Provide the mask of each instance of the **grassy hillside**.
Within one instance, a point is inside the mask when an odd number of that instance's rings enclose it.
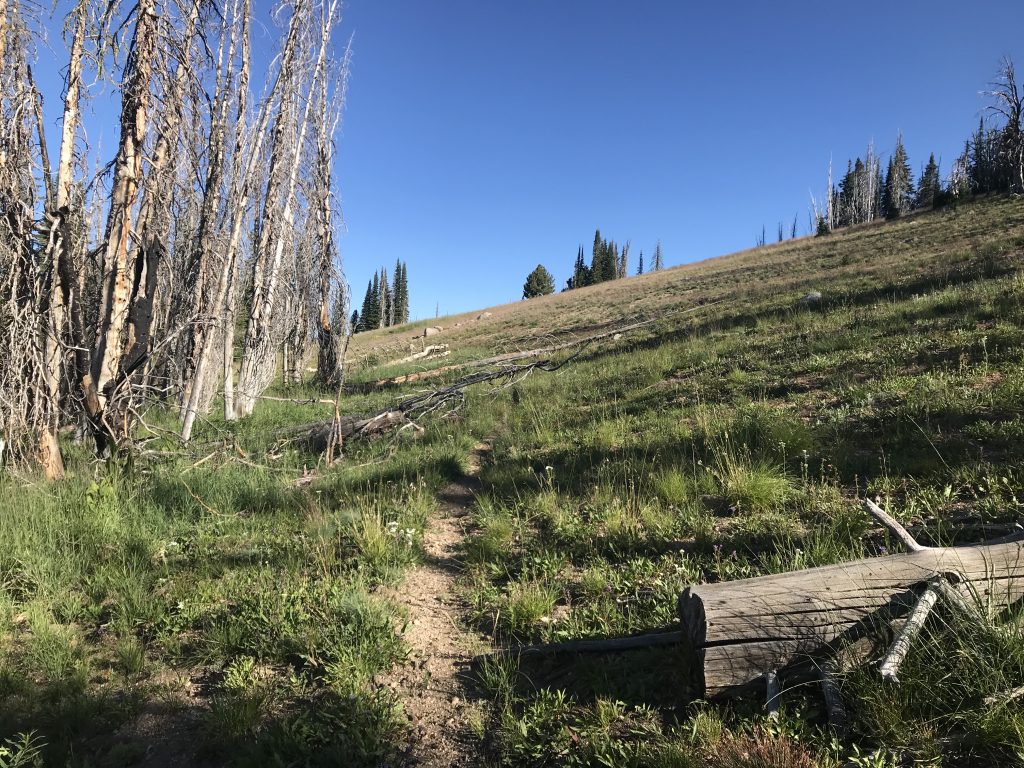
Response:
[[[859,499],[874,493],[925,543],[972,542],[1017,520],[1024,511],[1024,201],[992,198],[950,210],[783,244],[514,305],[434,321],[453,353],[445,364],[582,336],[644,319],[655,321],[636,332],[596,343],[555,373],[537,372],[513,386],[471,388],[462,411],[376,441],[350,442],[336,464],[272,437],[274,428],[330,415],[322,406],[268,401],[243,424],[204,423],[193,446],[182,448],[156,428],[170,417],[153,407],[153,439],[133,462],[99,463],[71,447],[69,480],[53,487],[20,473],[0,478],[0,739],[0,765],[29,764],[34,755],[52,765],[209,764],[402,765],[418,737],[388,676],[410,653],[403,627],[402,581],[423,555],[419,545],[444,485],[461,474],[475,445],[487,442],[479,492],[459,554],[457,622],[495,645],[616,635],[673,625],[676,596],[687,584],[792,570],[879,553],[891,544],[860,510]],[[762,697],[715,704],[694,699],[688,662],[675,648],[540,661],[494,657],[476,664],[457,728],[479,765],[809,766],[1008,765],[1024,758],[1024,703],[986,697],[1024,685],[1024,643],[1017,632],[962,625],[940,613],[915,644],[897,685],[882,683],[871,666],[844,673],[842,692],[854,724],[847,742],[829,735],[816,687],[786,689],[779,720],[765,718]],[[369,381],[431,365],[389,363],[423,342],[421,324],[357,335],[352,343],[353,380]],[[430,384],[345,396],[344,413],[368,413]],[[274,394],[302,399],[314,390],[294,387]],[[819,306],[798,301],[810,289],[824,294]]]

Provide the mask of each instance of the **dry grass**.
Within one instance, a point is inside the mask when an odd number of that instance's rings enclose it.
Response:
[[[411,347],[423,346],[423,327],[438,326],[444,330],[429,343],[447,342],[458,356],[460,350],[473,350],[475,358],[516,349],[529,349],[559,339],[583,336],[640,318],[661,318],[705,304],[722,301],[713,312],[700,313],[703,318],[734,315],[734,305],[768,301],[786,307],[811,290],[823,291],[826,301],[843,299],[829,294],[830,285],[842,283],[846,293],[871,285],[884,285],[897,276],[911,291],[916,284],[951,275],[973,255],[1014,242],[1019,247],[1024,241],[1024,203],[1018,200],[979,201],[956,208],[910,216],[895,223],[877,222],[841,230],[828,237],[805,237],[576,290],[489,308],[490,316],[477,320],[483,309],[355,335],[350,351],[357,366],[367,367],[404,356]]]

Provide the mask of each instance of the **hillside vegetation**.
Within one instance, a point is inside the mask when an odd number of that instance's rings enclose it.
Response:
[[[160,428],[171,420],[156,405],[144,416],[152,440],[132,463],[98,462],[68,444],[68,478],[50,487],[24,475],[0,478],[0,706],[0,764],[72,764],[401,765],[418,737],[387,674],[407,660],[401,583],[423,555],[420,544],[446,484],[464,472],[471,452],[483,453],[480,486],[459,554],[457,622],[499,648],[521,643],[613,636],[674,625],[677,594],[688,584],[793,570],[881,553],[892,544],[860,509],[865,494],[875,495],[926,544],[977,541],[1016,522],[1024,511],[1024,200],[996,197],[887,224],[877,223],[488,310],[357,334],[349,352],[355,386],[433,366],[426,362],[391,364],[428,342],[449,344],[447,365],[584,337],[649,319],[649,326],[554,355],[567,365],[501,386],[471,387],[459,412],[426,416],[417,429],[345,444],[345,458],[333,464],[273,435],[276,428],[330,416],[330,408],[300,402],[319,393],[309,387],[280,388],[245,421],[204,421],[186,450]],[[765,717],[763,695],[717,703],[695,699],[690,660],[675,646],[606,655],[477,658],[456,729],[479,764],[508,766],[597,765],[629,766],[1008,765],[1024,760],[1024,701],[1003,694],[1024,684],[1024,647],[1015,616],[999,618],[1012,629],[961,625],[940,613],[915,643],[897,684],[882,683],[872,665],[844,672],[841,690],[853,724],[845,741],[828,732],[816,686],[786,688],[779,719]],[[461,375],[453,370],[397,389],[357,386],[340,401],[342,413],[369,413]],[[427,342],[427,324],[443,328]]]

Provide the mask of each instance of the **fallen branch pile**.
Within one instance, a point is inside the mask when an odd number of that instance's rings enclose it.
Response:
[[[456,370],[502,365],[503,366],[513,362],[541,356],[578,346],[585,346],[597,341],[617,336],[653,324],[656,320],[650,319],[629,324],[583,338],[577,338],[551,345],[531,349],[505,353],[478,360],[444,366],[376,381],[364,386],[369,390],[385,388],[441,376]],[[410,357],[396,362],[408,362]]]
[[[331,444],[338,445],[349,439],[375,436],[402,425],[415,424],[415,420],[443,410],[446,416],[458,411],[465,401],[465,389],[477,384],[498,381],[505,387],[510,387],[520,382],[535,371],[553,372],[575,360],[585,350],[585,344],[571,356],[559,362],[546,359],[518,365],[504,365],[493,370],[474,373],[444,387],[412,396],[400,402],[395,406],[372,415],[353,415],[318,421],[280,430],[275,435],[280,439],[299,442],[311,451],[323,453]]]

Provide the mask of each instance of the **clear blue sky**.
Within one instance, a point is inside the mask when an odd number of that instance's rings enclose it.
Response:
[[[648,260],[659,237],[670,265],[753,246],[763,223],[773,239],[779,219],[806,231],[810,189],[823,194],[830,154],[840,169],[872,139],[886,159],[901,129],[916,174],[931,150],[941,157],[944,176],[986,103],[979,95],[1007,53],[1024,69],[1024,1],[965,3],[961,0],[838,3],[811,1],[690,3],[679,1],[527,0],[500,3],[477,0],[349,0],[343,25],[355,34],[353,69],[342,139],[340,167],[347,231],[341,246],[357,303],[375,266],[407,259],[414,318],[470,309],[520,298],[524,277],[539,261],[552,270],[561,289],[581,243],[589,255],[595,227],[620,243],[631,238],[632,270],[641,248]]]
[[[1024,1],[998,0],[968,4],[960,0],[837,3],[784,0],[772,3],[594,0],[348,0],[338,40],[354,35],[354,56],[338,166],[345,225],[340,247],[357,307],[374,270],[402,258],[408,265],[413,318],[451,313],[518,299],[527,273],[543,262],[563,287],[581,243],[589,255],[595,227],[620,243],[632,240],[631,271],[642,249],[648,261],[658,238],[671,265],[751,247],[764,224],[772,240],[779,220],[807,231],[810,192],[823,195],[830,155],[838,172],[873,139],[884,161],[902,130],[915,174],[934,150],[946,174],[987,103],[978,94],[995,75],[1002,55],[1012,55],[1024,74]],[[50,25],[53,54],[43,53],[37,71],[49,114],[59,115],[59,71],[67,57],[55,23]],[[96,89],[86,126],[108,161],[119,102]],[[265,20],[270,0],[257,0],[258,12]],[[50,142],[59,138],[59,128],[50,121]],[[270,51],[269,38],[262,38],[256,49]]]

